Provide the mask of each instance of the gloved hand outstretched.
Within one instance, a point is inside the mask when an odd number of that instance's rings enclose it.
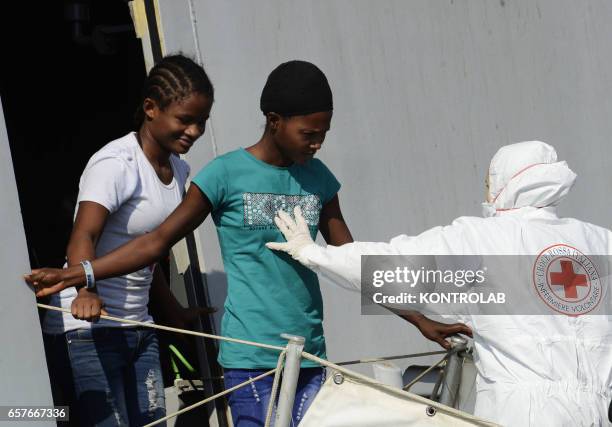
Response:
[[[265,245],[270,249],[282,251],[287,253],[302,264],[307,265],[308,263],[306,258],[300,256],[301,251],[308,246],[315,244],[311,236],[308,225],[302,214],[300,207],[296,206],[294,209],[294,218],[282,210],[279,210],[274,220],[277,226],[287,241],[288,242],[269,242]]]

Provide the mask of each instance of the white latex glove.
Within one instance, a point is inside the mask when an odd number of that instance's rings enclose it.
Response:
[[[269,242],[265,245],[270,249],[282,251],[287,253],[304,265],[308,265],[308,260],[304,257],[300,255],[303,249],[307,247],[315,244],[310,234],[310,230],[306,221],[302,215],[300,207],[296,206],[294,209],[294,219],[287,213],[282,210],[279,210],[274,220],[277,226],[287,241],[288,242]]]

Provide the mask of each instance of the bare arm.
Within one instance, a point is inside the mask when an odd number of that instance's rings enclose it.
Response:
[[[123,275],[138,270],[155,262],[178,241],[196,228],[208,215],[212,209],[211,203],[196,185],[191,185],[184,200],[158,228],[125,244],[106,255],[91,262],[97,280]],[[66,269],[34,269],[30,275],[25,276],[26,281],[36,287],[38,297],[49,295],[70,286],[75,286],[85,283],[85,276],[83,268],[79,265],[70,267]]]
[[[86,260],[93,260],[95,257],[95,248],[105,225],[109,212],[105,207],[98,203],[90,201],[81,201],[79,206],[67,249],[67,265],[80,267],[80,262]],[[100,314],[107,314],[102,308],[103,303],[95,290],[88,290],[83,288],[78,291],[78,295],[71,305],[71,311],[74,317],[78,319],[89,320],[97,320]]]
[[[450,343],[445,339],[450,336],[459,333],[472,337],[472,331],[465,325],[461,323],[447,324],[435,321],[416,311],[398,310],[391,307],[385,307],[405,320],[416,326],[424,337],[437,343],[445,349],[450,349]],[[325,205],[322,211],[319,227],[327,243],[334,246],[340,246],[344,244],[353,242],[353,239],[341,213],[338,196],[336,195],[332,200]]]
[[[340,207],[338,195],[336,194],[323,208],[320,215],[319,228],[324,238],[327,243],[336,246],[340,246],[344,244],[353,242],[353,238],[343,217]]]
[[[78,266],[81,261],[87,260],[91,260],[95,258],[95,248],[106,222],[109,212],[104,206],[95,202],[87,201],[79,202],[79,207],[66,252],[68,266]]]
[[[385,307],[396,314],[400,317],[414,325],[421,333],[424,337],[439,344],[442,347],[448,351],[451,347],[450,342],[445,339],[451,336],[458,334],[462,334],[472,338],[472,331],[468,326],[462,323],[457,323],[449,324],[435,321],[416,311],[400,310],[388,307]]]

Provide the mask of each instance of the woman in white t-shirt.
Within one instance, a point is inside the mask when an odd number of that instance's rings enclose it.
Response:
[[[91,157],[80,179],[78,202],[74,225],[67,250],[68,266],[82,263],[86,269],[89,261],[102,256],[132,239],[155,229],[181,202],[190,167],[178,156],[187,152],[204,131],[214,97],[213,87],[204,70],[192,60],[181,55],[164,57],[151,71],[145,82],[142,100],[136,115],[138,131],[109,143]],[[168,317],[187,322],[200,313],[182,309],[169,291],[160,269],[153,265],[126,275],[90,283],[79,289],[72,287],[52,296],[52,304],[71,309],[73,315],[57,312],[48,313],[43,326],[46,342],[67,346],[77,406],[81,425],[110,426],[144,425],[165,416],[165,403],[157,337],[152,330],[103,320],[92,322],[77,319],[90,319],[92,313],[98,313],[103,300],[105,310],[109,315],[142,322],[153,322],[147,308],[150,290],[153,298],[159,300]],[[54,372],[60,377],[70,372]]]

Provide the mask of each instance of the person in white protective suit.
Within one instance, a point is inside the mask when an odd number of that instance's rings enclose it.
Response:
[[[537,255],[557,245],[570,246],[587,255],[610,255],[612,235],[608,229],[574,219],[556,217],[556,206],[570,191],[576,177],[565,161],[557,161],[557,153],[551,145],[537,141],[528,141],[502,147],[492,159],[489,170],[487,202],[483,204],[485,218],[460,217],[447,226],[433,228],[415,237],[401,235],[386,243],[356,242],[337,247],[322,247],[312,241],[299,211],[294,212],[295,219],[280,211],[276,222],[288,242],[270,242],[268,248],[286,252],[303,264],[337,282],[343,281],[360,288],[360,255],[421,254],[446,255]],[[592,426],[609,425],[607,414],[612,385],[612,315],[502,315],[490,316],[468,315],[461,318],[473,331],[477,374],[475,415],[508,426]],[[513,286],[532,286],[531,283],[517,283],[514,279]]]

